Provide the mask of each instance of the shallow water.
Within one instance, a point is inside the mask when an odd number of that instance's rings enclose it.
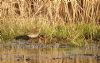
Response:
[[[32,43],[22,42],[18,41],[20,42],[13,42],[1,43],[0,46],[0,63],[100,63],[100,49],[97,45],[93,45],[86,47],[71,47],[67,45],[60,45],[59,43],[49,44],[47,45],[39,43]]]

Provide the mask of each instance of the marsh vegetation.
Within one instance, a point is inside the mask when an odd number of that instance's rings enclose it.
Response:
[[[98,55],[96,54],[97,53],[100,54],[98,51],[100,46],[100,1],[98,0],[0,0],[0,44],[3,44],[5,47],[1,48],[0,52],[6,54],[6,52],[9,53],[14,54],[12,53],[20,54],[24,55],[25,51],[27,52],[30,51],[28,54],[32,51],[25,49],[18,49],[17,51],[17,48],[9,50],[9,48],[13,48],[11,44],[13,44],[13,39],[15,42],[17,46],[19,42],[24,43],[24,45],[22,46],[29,45],[30,45],[34,43],[46,45],[55,44],[64,45],[66,50],[66,48],[68,48],[72,47],[73,48],[77,47],[87,49],[85,50],[90,51],[82,54],[94,54],[92,57],[94,57],[93,58],[90,58],[90,56],[86,59],[80,59],[79,61],[81,62],[78,62],[78,60],[80,57],[78,55],[76,59],[75,58],[71,61],[67,57],[68,61],[65,60],[66,58],[61,58],[57,60],[53,60],[49,59],[44,62],[44,59],[43,61],[41,60],[40,62],[46,63],[46,61],[52,62],[56,63],[63,63],[65,62],[72,63],[76,62],[77,63],[81,63],[82,60],[85,63],[85,60],[90,60],[86,62],[88,63],[95,63],[99,63],[100,61],[97,61],[97,59],[95,59],[95,57],[100,57],[95,55]],[[59,48],[57,48],[57,50],[52,50],[50,54],[49,53],[50,57],[54,51],[55,51],[55,55],[56,54],[60,53],[58,51]],[[43,54],[41,50],[37,49],[36,51],[41,52],[41,53],[37,54],[36,54],[39,60],[39,54]],[[72,51],[72,53],[80,53],[79,51]],[[39,63],[37,59],[36,58],[36,62],[30,62],[33,63]],[[30,34],[35,34],[36,38],[35,36]],[[15,39],[20,39],[21,37],[21,40],[17,40]],[[46,54],[49,51],[45,51]],[[9,42],[10,40],[10,45],[8,44]],[[33,48],[32,50],[34,50],[31,52],[35,51]],[[97,51],[98,52],[94,53],[94,52],[95,51]],[[91,59],[93,59],[94,59],[93,62],[92,61]],[[4,49],[6,47],[8,49]],[[94,50],[91,51],[91,48],[92,49]],[[35,38],[29,38],[32,37],[33,37]],[[61,49],[63,50],[65,48]],[[91,53],[92,51],[93,51],[93,53]],[[26,54],[25,54],[26,56],[28,55]],[[25,62],[27,60],[23,61]],[[23,40],[26,39],[28,40]],[[69,52],[70,53],[71,55],[71,52]],[[63,55],[62,52],[61,54]],[[64,46],[60,46],[62,47]],[[4,50],[6,51],[3,51]],[[83,55],[82,57],[83,58]]]
[[[100,24],[99,26],[100,18],[100,1],[98,0],[67,0],[31,0],[17,0],[19,1],[12,0],[8,1],[4,0],[1,0],[0,3],[0,38],[1,42],[3,40],[7,40],[12,39],[16,36],[24,35],[31,31],[39,30],[40,33],[43,37],[44,42],[46,43],[51,42],[55,39],[56,42],[64,42],[72,44],[78,46],[82,46],[87,45],[92,42],[94,43],[96,42],[97,44],[100,40]],[[37,29],[34,29],[35,28]],[[63,40],[65,41],[62,41]]]

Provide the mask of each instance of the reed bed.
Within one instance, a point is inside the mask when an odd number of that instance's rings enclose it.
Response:
[[[1,0],[0,3],[0,40],[6,40],[13,39],[13,37],[20,35],[26,34],[27,33],[35,27],[41,31],[39,32],[47,37],[44,39],[48,41],[46,42],[52,41],[55,37],[58,38],[56,42],[59,42],[59,40],[65,40],[64,42],[73,44],[79,46],[81,46],[89,44],[91,42],[99,42],[100,40],[100,6],[100,1],[98,0],[16,0],[8,0],[10,1],[5,0]]]
[[[72,23],[76,22],[74,23],[81,22],[87,22],[85,23],[92,22],[99,22],[100,20],[100,1],[98,0],[16,0],[18,1],[12,0],[8,1],[4,0],[4,1],[1,0],[0,7],[1,8],[0,13],[1,17],[5,17],[10,16],[8,17],[12,16],[10,17],[14,16],[12,17],[16,16],[19,17],[17,16],[26,17],[34,17],[32,18],[36,17],[39,18],[40,16],[45,17],[46,17],[52,21],[52,22],[55,21],[63,21]]]

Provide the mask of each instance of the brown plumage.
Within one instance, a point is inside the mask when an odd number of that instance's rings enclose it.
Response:
[[[31,39],[36,38],[38,37],[40,33],[38,29],[34,28],[33,30],[32,28],[32,31],[27,33],[27,34],[14,37],[16,40],[27,40]]]

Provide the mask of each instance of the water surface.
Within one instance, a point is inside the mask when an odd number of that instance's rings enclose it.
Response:
[[[35,43],[31,43],[23,42],[17,41],[19,42],[13,42],[1,43],[0,46],[0,63],[100,63],[100,50],[99,46],[95,45],[92,44],[92,45],[84,47],[74,47],[64,44],[63,45],[58,43],[50,44]]]

